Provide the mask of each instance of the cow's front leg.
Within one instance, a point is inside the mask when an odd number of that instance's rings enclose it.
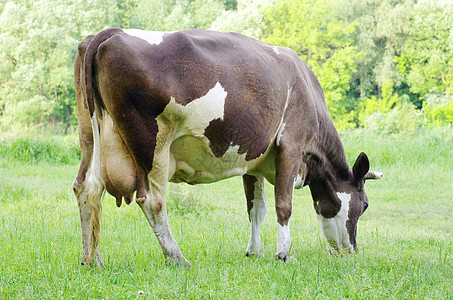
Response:
[[[282,143],[278,149],[278,155],[276,159],[276,173],[274,190],[275,194],[275,205],[277,217],[277,249],[276,258],[286,261],[290,258],[291,239],[290,234],[290,219],[292,212],[292,200],[294,188],[297,182],[297,177],[300,166],[300,155],[297,155],[297,151],[291,147]]]
[[[251,234],[249,242],[247,248],[246,252],[246,256],[250,256],[254,255],[263,256],[263,251],[260,238],[260,230],[262,222],[266,214],[267,210],[264,191],[264,177],[260,176],[255,177],[250,175],[243,175],[243,181],[247,202],[247,209],[249,217],[251,224]]]

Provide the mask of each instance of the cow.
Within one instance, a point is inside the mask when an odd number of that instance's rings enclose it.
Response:
[[[123,200],[128,204],[135,199],[153,229],[167,262],[178,265],[189,265],[172,234],[168,223],[165,196],[167,182],[184,182],[190,184],[210,183],[234,176],[242,176],[251,230],[246,256],[264,255],[260,237],[260,227],[267,211],[264,190],[265,181],[274,185],[277,234],[276,258],[287,261],[290,256],[290,219],[292,212],[293,190],[309,186],[320,225],[332,252],[356,250],[356,232],[358,219],[369,206],[364,187],[365,180],[382,178],[382,173],[369,171],[369,160],[365,153],[360,153],[352,168],[348,164],[342,142],[329,114],[321,85],[309,67],[290,49],[269,44],[235,33],[224,33],[197,29],[174,32],[152,32],[134,29],[109,28],[80,42],[75,59],[75,82],[81,151],[80,168],[73,187],[78,202],[82,234],[82,263],[103,265],[98,249],[100,230],[101,196],[105,190],[115,198],[119,207]]]

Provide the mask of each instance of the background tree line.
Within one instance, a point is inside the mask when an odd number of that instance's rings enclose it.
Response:
[[[238,32],[274,44],[290,47],[311,67],[323,86],[328,106],[335,123],[339,129],[365,127],[388,133],[411,134],[418,126],[439,126],[453,123],[453,2],[446,0],[359,0],[345,1],[323,0],[120,0],[0,0],[0,130],[4,132],[19,131],[27,128],[45,125],[66,130],[77,127],[76,105],[73,81],[73,60],[78,44],[85,36],[109,27],[137,28],[160,31],[199,28]]]

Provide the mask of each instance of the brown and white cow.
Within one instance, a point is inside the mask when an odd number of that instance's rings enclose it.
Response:
[[[380,178],[382,174],[369,171],[369,160],[362,152],[351,169],[347,162],[341,141],[327,110],[322,88],[314,74],[292,50],[263,43],[236,33],[224,33],[202,30],[191,30],[169,33],[111,28],[86,38],[79,46],[75,62],[75,76],[82,157],[80,168],[74,187],[78,202],[81,221],[83,249],[83,262],[102,264],[97,248],[99,239],[101,198],[104,189],[116,198],[118,207],[124,198],[128,205],[134,195],[149,222],[169,263],[188,264],[172,234],[168,223],[165,199],[167,182],[208,183],[238,175],[243,176],[248,212],[251,225],[251,236],[246,251],[246,255],[262,255],[260,227],[266,212],[264,180],[275,186],[275,207],[277,215],[277,258],[285,260],[289,257],[291,240],[289,227],[294,189],[309,185],[321,227],[333,251],[343,248],[351,252],[356,248],[356,231],[358,218],[367,208],[368,202],[364,189],[365,179]]]

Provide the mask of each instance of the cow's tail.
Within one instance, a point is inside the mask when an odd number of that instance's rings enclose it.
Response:
[[[85,93],[85,98],[90,114],[93,137],[93,153],[91,158],[91,162],[86,179],[87,196],[87,200],[91,208],[91,217],[90,221],[91,225],[90,240],[91,248],[87,260],[89,266],[93,265],[95,258],[98,265],[102,265],[98,249],[100,230],[101,200],[102,194],[104,190],[104,183],[101,174],[101,162],[100,139],[100,134],[97,116],[95,109],[93,83],[93,68],[94,58],[98,50],[100,44],[115,34],[122,31],[118,28],[112,28],[103,31],[93,38],[86,49],[83,65],[83,79],[82,81],[84,85],[83,89]]]
[[[93,137],[93,152],[90,166],[87,177],[85,186],[87,187],[87,200],[91,208],[91,213],[90,224],[91,228],[90,235],[90,241],[91,247],[87,261],[88,265],[90,266],[94,263],[94,258],[96,257],[98,265],[102,265],[102,263],[98,250],[100,231],[101,202],[102,195],[104,191],[104,182],[101,173],[101,159],[100,138],[99,127],[96,112],[94,112],[91,118]]]
[[[101,43],[102,43],[114,35],[118,33],[123,32],[120,28],[109,28],[99,33],[92,39],[87,48],[84,57],[83,67],[84,77],[83,84],[84,82],[84,87],[86,103],[90,112],[90,116],[93,116],[95,104],[94,106],[93,74],[93,70],[94,58],[96,54]]]

